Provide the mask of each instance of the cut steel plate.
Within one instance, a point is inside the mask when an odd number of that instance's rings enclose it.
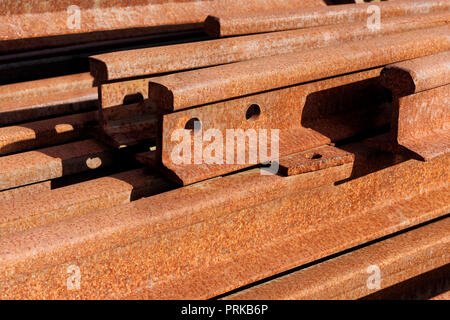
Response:
[[[149,85],[149,99],[154,101],[157,106],[168,111],[178,110],[208,103],[282,87],[384,65],[450,50],[450,26],[439,27],[415,31],[411,31],[368,40],[359,41],[333,46],[288,54],[267,57],[207,68],[179,73],[153,78]]]
[[[365,21],[367,28],[370,28],[372,23],[373,28],[377,28],[377,23],[383,23],[383,19],[396,16],[406,16],[416,14],[445,11],[450,9],[450,1],[446,0],[398,0],[378,3],[375,5],[370,3],[362,4],[353,4],[324,7],[306,8],[302,10],[291,10],[279,11],[275,10],[245,14],[237,11],[225,12],[220,13],[216,16],[209,16],[205,22],[205,31],[210,35],[216,37],[240,35],[285,30],[311,27],[323,25],[335,25],[343,23],[349,23]]]
[[[312,149],[305,152],[293,154],[280,159],[279,164],[279,173],[286,176],[295,175],[328,168],[354,162],[355,158],[354,154],[331,146],[324,146]]]

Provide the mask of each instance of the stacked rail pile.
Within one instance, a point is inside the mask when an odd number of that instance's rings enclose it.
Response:
[[[449,223],[450,111],[450,0],[399,0],[376,3],[381,15],[380,24],[368,24],[373,4],[326,5],[323,1],[183,1],[137,1],[134,6],[79,0],[77,5],[82,21],[78,30],[66,24],[68,2],[60,1],[51,11],[46,2],[31,1],[29,7],[3,0],[9,12],[0,16],[6,27],[1,33],[0,50],[3,71],[20,70],[13,80],[6,78],[0,89],[0,298],[153,299],[207,298],[284,299],[414,297],[428,298],[448,290],[450,227]],[[244,143],[245,159],[237,159],[238,147],[233,145],[231,162],[205,163],[204,153],[185,162],[174,161],[173,153],[180,141],[172,137],[181,130],[194,142],[211,128],[224,137],[229,129],[256,132],[276,130],[280,141],[275,145],[270,132],[268,149],[279,148],[279,158],[256,152],[250,143]],[[368,267],[377,267],[382,273],[380,285],[368,286]],[[40,74],[41,65],[51,66],[52,72]],[[68,285],[78,274],[78,286]],[[226,150],[225,139],[218,143]],[[200,139],[202,149],[209,144]],[[277,174],[267,174],[274,166]]]

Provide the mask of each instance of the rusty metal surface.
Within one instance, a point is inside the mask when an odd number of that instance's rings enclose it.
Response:
[[[0,203],[0,236],[22,231],[43,225],[100,210],[128,203],[139,198],[166,191],[170,185],[161,178],[150,174],[144,169],[137,169],[72,185],[54,190],[43,190],[39,193],[31,194],[25,198],[17,198],[13,201]]]
[[[385,287],[392,288],[448,263],[449,166],[448,55],[450,48],[450,0],[398,0],[375,4],[382,10],[380,30],[371,30],[367,22],[369,4],[327,7],[322,0],[245,1],[241,0],[136,0],[130,5],[118,0],[25,1],[0,0],[0,49],[4,82],[14,84],[0,86],[0,299],[198,299],[211,298],[294,269],[298,272],[252,289],[295,283],[282,293],[291,298],[299,292],[309,297],[360,298],[383,297],[367,290],[362,279],[365,269],[354,260],[381,264]],[[185,129],[195,137],[211,128],[226,136],[226,129],[268,131],[267,155],[245,141],[245,164],[228,165],[206,163],[207,154],[202,163],[178,164],[170,157],[176,142],[171,140],[176,129]],[[286,31],[209,40],[198,31],[208,15],[207,23],[248,16],[224,32],[273,28]],[[68,269],[75,266],[81,271],[81,289],[70,290],[67,283]],[[75,12],[66,9],[73,4],[80,8],[80,28],[69,28],[67,17]],[[280,130],[279,158],[270,157],[272,129]],[[277,174],[266,175],[268,169],[258,163],[268,160],[280,167]],[[88,55],[118,51],[94,57],[88,75]],[[300,286],[290,278],[309,273]],[[201,121],[201,129],[189,125],[195,118]],[[299,26],[315,26],[289,30],[301,18]],[[122,50],[157,46],[161,47],[118,52]],[[257,153],[256,165],[248,160]],[[416,229],[394,235],[414,225]],[[64,77],[44,78],[77,72]]]
[[[279,129],[279,156],[283,157],[327,144],[331,142],[344,139],[366,130],[388,124],[391,116],[389,105],[382,105],[391,98],[385,94],[378,83],[380,68],[362,72],[254,95],[168,114],[163,116],[158,150],[165,175],[178,183],[185,185],[221,175],[270,160],[270,158],[262,158],[249,142],[245,142],[245,163],[239,163],[236,159],[238,145],[234,146],[233,164],[225,163],[221,164],[209,163],[201,156],[201,164],[197,163],[193,151],[187,163],[175,163],[173,156],[181,141],[173,139],[175,131],[184,129],[191,119],[198,119],[202,128],[197,132],[188,132],[193,139],[192,146],[196,143],[193,137],[197,134],[202,137],[203,133],[210,129],[218,130],[222,135],[223,150],[227,150],[227,135],[230,129],[240,129],[244,131],[255,130],[255,134],[262,129],[267,130],[267,150],[271,150],[271,129]],[[261,113],[247,120],[246,115],[251,106],[258,106]],[[212,143],[201,140],[198,144],[204,150]],[[257,159],[250,161],[250,153],[258,155]],[[266,156],[270,156],[268,151]]]
[[[429,300],[446,300],[446,301],[450,300],[450,290],[448,291],[443,293],[436,296]]]
[[[16,188],[3,191],[0,191],[0,202],[6,202],[11,203],[22,198],[25,198],[35,194],[40,194],[38,193],[49,191],[51,188],[51,181],[45,181],[29,185]]]
[[[78,90],[92,88],[94,80],[92,76],[88,73],[80,73],[82,74],[77,74],[65,76],[18,83],[0,86],[0,105],[13,104],[19,102],[23,99],[38,99],[44,96]]]
[[[320,170],[331,167],[343,165],[347,163],[352,163],[354,160],[354,154],[348,152],[331,146],[324,146],[312,149],[305,152],[294,154],[281,158],[279,162],[279,170],[280,174],[287,176],[305,173],[308,172]]]
[[[85,140],[77,142],[35,150],[7,156],[0,157],[0,190],[3,190],[59,177],[85,171],[94,170],[111,164],[113,151],[93,140]]]
[[[288,177],[270,176],[263,177],[257,172],[247,172],[172,191],[137,201],[127,205],[51,224],[0,239],[0,273],[2,298],[124,298],[128,297],[151,298],[200,298],[211,297],[254,281],[444,214],[448,211],[448,179],[437,179],[446,174],[449,158],[444,156],[425,163],[410,160],[337,186],[330,185],[308,190],[310,183],[316,184],[322,171],[325,180],[335,168]],[[83,290],[69,291],[65,286],[68,266],[76,264],[83,272]],[[47,283],[45,292],[37,289],[43,283]],[[252,202],[258,205],[251,209]]]
[[[386,66],[381,75],[381,82],[387,87],[398,97],[412,94],[446,85],[450,83],[450,51],[405,61]]]
[[[221,12],[234,11],[238,9],[243,12],[248,12],[275,9],[300,8],[310,5],[325,5],[318,0],[299,1],[293,0],[271,0],[267,1],[229,0],[210,1],[206,0],[188,1],[167,1],[156,3],[152,1],[141,1],[135,5],[127,6],[120,2],[115,2],[105,5],[106,1],[100,4],[79,0],[80,18],[82,22],[78,27],[73,27],[68,21],[68,16],[73,18],[74,12],[67,9],[72,5],[77,5],[77,1],[61,4],[57,1],[47,2],[45,6],[41,6],[36,2],[31,0],[24,6],[2,6],[4,12],[0,17],[0,40],[4,41],[9,40],[66,35],[123,29],[132,29],[178,25],[201,24],[209,14]],[[48,11],[44,9],[46,7],[53,8]]]
[[[219,66],[184,72],[153,78],[149,85],[149,99],[154,101],[160,107],[169,110],[177,110],[207,103],[217,101],[319,79],[384,65],[400,61],[450,50],[450,30],[448,26],[422,30],[406,32],[382,37],[300,52],[256,59]]]
[[[447,85],[400,98],[398,102],[398,110],[397,131],[394,130],[395,136],[397,143],[413,151],[418,154],[426,160],[450,152],[450,85]]]
[[[0,127],[0,155],[32,149],[50,145],[58,144],[72,140],[87,137],[87,127],[95,124],[96,120],[97,112],[84,113],[60,117],[12,126]]]
[[[346,41],[353,41],[417,29],[423,29],[449,23],[450,13],[438,13],[385,19],[378,30],[369,30],[364,22],[359,23],[343,24],[338,29],[334,26],[328,26],[271,33],[182,44],[109,53],[91,57],[90,72],[100,82],[126,78],[202,67],[247,60],[260,57],[286,53],[304,49],[311,49]],[[139,93],[144,94],[147,89],[131,88],[128,94]]]
[[[244,14],[238,11],[226,12],[222,12],[215,16],[211,15],[205,20],[205,30],[210,36],[217,37],[248,34],[295,29],[324,25],[335,25],[343,23],[351,23],[361,21],[367,21],[373,13],[368,10],[373,4],[368,3],[366,4],[353,4],[325,7],[306,8],[302,10],[289,10],[281,11],[273,10],[269,11]],[[401,0],[377,3],[377,6],[380,10],[381,19],[397,16],[405,16],[409,15],[433,12],[445,11],[450,9],[450,2],[447,0]]]
[[[394,95],[393,114],[391,128],[391,136],[394,147],[398,145],[405,147],[427,160],[450,151],[450,95],[450,55],[448,51],[443,53],[406,61],[388,66],[383,70],[380,79],[381,83],[390,89]]]
[[[450,217],[409,232],[394,237],[355,251],[262,284],[226,297],[223,300],[292,300],[315,299],[358,299],[379,290],[383,289],[444,265],[450,263],[450,253],[448,249],[450,245]],[[369,278],[373,271],[370,266],[380,269],[380,288],[372,287]]]
[[[36,120],[42,118],[46,118],[51,116],[62,115],[70,113],[88,111],[93,110],[97,105],[98,95],[97,88],[90,88],[34,97],[29,97],[27,96],[14,102],[0,104],[0,125],[6,125],[21,122]]]

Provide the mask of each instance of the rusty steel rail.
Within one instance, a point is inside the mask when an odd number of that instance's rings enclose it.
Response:
[[[148,77],[143,79],[131,80],[108,83],[101,85],[100,90],[100,121],[107,143],[117,147],[136,144],[141,140],[150,140],[155,138],[158,124],[157,110],[154,103],[148,99],[149,95],[148,84],[161,79]],[[135,63],[131,65],[125,64],[127,70],[136,71],[133,66],[140,67],[139,61],[147,61],[149,66],[162,66],[168,70],[173,66],[180,67],[179,61],[185,61],[189,64],[189,59],[182,59],[178,57],[179,53],[193,52],[196,56],[195,61],[202,61],[198,56],[202,51],[200,58],[205,53],[201,50],[205,45],[201,43],[179,45],[143,50],[146,52],[152,52],[158,61],[158,52],[162,60],[151,63],[146,57],[138,58],[130,51],[131,58]],[[384,24],[381,33],[388,30],[395,30],[400,31],[399,26],[402,30],[407,26],[411,27],[415,25],[412,21],[418,22],[417,27],[421,26],[424,27],[436,22],[441,23],[448,20],[448,16],[440,14],[435,16],[431,15],[424,16],[420,18],[394,19],[388,23]],[[304,30],[296,31],[291,32],[294,34],[303,34],[300,40],[304,38],[308,39],[313,34],[312,39],[316,39],[315,32],[325,39],[329,39],[329,34],[337,31],[331,31],[329,27],[315,28],[313,32]],[[184,86],[188,83],[197,82],[209,75],[200,74],[200,78],[197,78],[198,73],[193,72],[186,74],[179,74],[180,77],[190,76],[182,81]],[[365,38],[364,33],[357,30],[366,30],[357,26],[352,26],[350,31],[356,32],[352,35],[353,39]],[[316,54],[321,57],[325,54],[329,61],[333,61],[337,56],[331,56],[332,50],[337,50],[333,46],[328,53],[326,48]],[[204,57],[208,63],[214,63],[225,62],[217,60],[213,57],[221,57],[225,56],[222,51],[221,54],[212,56],[208,54]],[[237,39],[224,39],[215,41],[232,41],[234,45],[230,46],[234,48],[237,46],[235,42],[244,43],[248,40],[241,40]],[[241,38],[248,38],[261,37],[273,40],[274,34],[257,36],[243,37]],[[307,40],[308,46],[312,48],[323,45],[325,43],[320,44]],[[214,69],[218,73],[217,77],[221,80],[222,74],[222,69]],[[239,74],[231,73],[230,78],[234,77],[239,80]],[[141,72],[149,72],[151,67],[146,67]],[[198,88],[206,87],[205,83],[199,83]],[[181,49],[180,45],[185,49],[172,51],[175,47]],[[257,50],[251,52],[267,52],[267,50]],[[117,58],[118,54],[112,54],[113,60]],[[378,43],[374,41],[370,44],[374,47]],[[296,73],[305,72],[302,64],[302,69]],[[93,71],[96,65],[103,63],[93,63]],[[217,96],[216,99],[220,101],[223,97]],[[374,66],[371,63],[364,67]],[[267,80],[266,83],[271,83],[272,80]],[[153,97],[150,99],[158,99],[158,97]],[[166,77],[162,77],[163,81],[165,81]],[[254,80],[246,79],[246,82]],[[184,87],[179,89],[185,91]],[[311,57],[305,58],[304,60],[312,58]],[[351,34],[351,32],[346,33],[346,35]],[[162,51],[165,55],[160,55]],[[167,57],[172,57],[168,61]],[[347,60],[346,65],[350,65]],[[223,70],[225,72],[231,72],[227,70]],[[125,65],[122,63],[120,68]],[[190,65],[194,67],[199,65]],[[259,67],[259,69],[267,69]]]
[[[32,149],[66,142],[77,139],[88,138],[87,128],[94,125],[96,121],[97,112],[84,113],[54,118],[33,122],[23,124],[14,126],[0,127],[0,155]]]
[[[411,150],[427,160],[450,151],[450,133],[449,129],[450,119],[450,52],[443,53],[407,61],[388,66],[382,71],[381,82],[392,91],[394,96],[394,104],[391,131],[392,142]]]
[[[325,25],[336,25],[342,23],[349,23],[367,21],[374,12],[369,10],[369,7],[375,5],[370,3],[364,4],[351,4],[320,8],[321,7],[310,8],[306,8],[302,10],[269,11],[244,14],[240,12],[226,12],[220,13],[216,16],[210,15],[205,22],[205,30],[210,36],[217,37],[248,34],[295,29]],[[381,19],[398,16],[405,16],[409,15],[433,12],[445,11],[450,9],[450,1],[446,0],[400,0],[377,3],[376,5],[379,9]]]
[[[450,217],[374,244],[313,266],[301,270],[225,297],[224,300],[268,300],[343,299],[358,299],[426,272],[450,263],[450,253],[448,249],[450,245]],[[380,269],[380,287],[370,285],[369,277],[373,274],[374,267]]]
[[[4,202],[8,202],[12,203],[17,200],[23,198],[51,190],[51,181],[45,181],[29,185],[3,191],[0,191],[0,203]]]
[[[148,196],[168,190],[169,184],[164,180],[154,175],[149,174],[145,169],[137,169],[84,182],[52,190],[42,190],[33,194],[28,194],[26,198],[17,197],[12,201],[0,203],[0,232],[1,236],[26,230],[54,222],[82,215],[99,210],[125,204],[142,197]]]
[[[448,26],[406,32],[374,39],[359,41],[301,52],[256,59],[153,78],[149,85],[149,99],[154,100],[159,107],[168,111],[172,111],[254,93],[282,87],[384,65],[405,60],[442,52],[450,49],[450,30]]]
[[[388,124],[391,116],[389,105],[385,104],[390,98],[377,81],[381,68],[371,70],[268,92],[180,111],[164,115],[157,149],[163,172],[175,182],[186,185],[265,162],[271,158],[261,158],[261,153],[254,162],[248,161],[241,165],[236,159],[238,146],[234,146],[233,164],[208,164],[204,163],[196,164],[194,155],[187,163],[179,164],[174,162],[172,154],[180,141],[172,138],[176,130],[184,129],[191,120],[196,118],[201,127],[199,132],[190,132],[191,137],[212,128],[222,133],[224,146],[222,150],[227,150],[226,132],[230,129],[255,130],[264,129],[268,131],[268,143],[267,150],[271,150],[271,129],[279,129],[279,156],[283,157],[325,145],[331,142],[349,138],[359,133]],[[257,106],[259,113],[247,118],[250,106]],[[245,143],[245,160],[250,156],[252,145]],[[201,141],[202,151],[210,143]],[[302,155],[296,155],[295,159],[303,159]],[[324,156],[323,161],[330,160]],[[360,92],[366,92],[362,97]],[[252,154],[259,154],[255,150]]]
[[[306,6],[324,5],[323,1],[317,0],[300,1],[294,0],[271,0],[267,1],[229,0],[210,1],[206,0],[184,1],[162,1],[155,2],[151,0],[141,1],[137,5],[125,6],[120,2],[115,2],[108,4],[108,1],[96,2],[80,0],[76,1],[49,1],[42,7],[34,0],[23,1],[25,5],[2,5],[2,11],[0,17],[0,40],[4,41],[19,40],[30,38],[43,38],[118,30],[123,29],[156,28],[156,33],[167,30],[183,30],[187,28],[191,29],[196,25],[201,25],[208,15],[223,12],[232,12],[238,10],[244,12],[251,12],[265,10],[296,8],[302,8]],[[4,48],[12,50],[18,45],[20,49],[20,41],[9,44],[3,41]],[[77,11],[72,5],[78,6],[80,24],[75,26]],[[76,37],[71,42],[67,41],[63,44],[78,42]],[[97,39],[92,37],[88,40],[99,40],[97,34]],[[68,23],[68,18],[73,20],[72,24]],[[58,45],[62,43],[55,40]]]
[[[442,53],[405,61],[386,66],[382,72],[381,79],[384,85],[390,89],[398,97],[405,96],[446,85],[450,83],[450,51],[442,52]]]
[[[83,89],[42,96],[19,99],[15,102],[9,103],[2,103],[0,106],[0,125],[7,125],[22,122],[31,121],[54,116],[77,112],[90,111],[96,109],[98,98],[98,93],[96,88],[89,88],[87,89]]]
[[[26,98],[30,99],[33,98],[37,99],[44,96],[55,94],[92,88],[94,81],[93,77],[88,73],[82,73],[52,78],[18,83],[0,86],[0,105],[11,104],[16,103],[20,100]]]
[[[12,155],[0,157],[0,190],[4,190],[60,177],[85,171],[93,170],[110,165],[113,160],[113,150],[104,146],[93,140],[84,140],[81,141]]]
[[[109,53],[100,55],[92,56],[90,60],[90,70],[97,82],[101,82],[139,76],[197,68],[252,59],[265,56],[287,53],[303,49],[311,49],[348,41],[353,41],[417,29],[423,29],[448,24],[450,19],[450,13],[435,13],[437,14],[418,15],[385,19],[378,30],[369,30],[365,22],[346,24],[341,25],[339,29],[334,26],[328,26],[279,32],[190,43]],[[144,95],[143,89],[129,94],[140,92]],[[122,63],[125,61],[131,61],[134,63]]]
[[[339,185],[332,185],[329,177],[350,165],[287,177],[273,176],[261,176],[258,171],[245,172],[157,195],[122,206],[77,217],[0,238],[0,286],[4,298],[131,298],[205,298],[214,296],[277,273],[425,221],[444,215],[448,212],[448,181],[438,180],[448,167],[449,156],[438,157],[427,163],[410,160],[398,164],[399,159],[388,158],[383,160],[377,155],[378,163],[386,161],[390,167]],[[83,272],[83,290],[68,291],[65,285],[68,265],[77,265]],[[45,291],[34,289],[45,283]],[[319,180],[326,185],[318,188],[309,188],[320,184]],[[360,158],[357,151],[355,157]]]

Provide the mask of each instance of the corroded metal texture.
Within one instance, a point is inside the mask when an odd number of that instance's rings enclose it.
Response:
[[[162,179],[150,174],[144,169],[137,169],[72,185],[54,190],[43,190],[39,193],[31,194],[25,198],[17,198],[13,201],[0,203],[0,236],[22,231],[69,218],[86,214],[94,211],[121,205],[144,196],[148,196],[168,190],[168,183]]]
[[[324,146],[312,149],[305,152],[294,154],[281,158],[279,162],[279,170],[280,174],[287,176],[299,174],[323,169],[331,167],[338,166],[348,163],[352,163],[354,160],[354,154],[331,146]]]
[[[378,82],[378,76],[381,69],[371,70],[334,78],[267,92],[167,114],[163,116],[158,149],[165,174],[177,182],[185,185],[235,171],[271,160],[272,141],[273,129],[279,130],[278,155],[282,157],[324,145],[334,141],[345,139],[369,129],[380,127],[389,123],[390,114],[388,105],[382,105],[391,98],[385,95],[383,102],[383,91]],[[193,149],[189,158],[181,163],[177,163],[174,159],[179,155],[180,138],[176,133],[184,129],[193,119],[197,120],[201,129],[186,132],[193,140],[189,147]],[[266,158],[261,158],[261,150],[257,148],[257,141],[238,141],[230,148],[229,138],[230,129],[241,130],[242,134],[253,134],[259,142],[260,134],[267,134],[267,143]],[[203,135],[210,129],[219,132],[222,138],[219,143],[223,144],[223,155],[217,155],[219,161],[204,158],[213,141],[203,140]],[[243,153],[244,161],[238,161],[239,147],[244,147]],[[257,107],[258,113],[250,114],[253,109]],[[198,160],[195,151],[200,149],[200,155]],[[257,159],[251,159],[251,155],[256,155]]]
[[[340,29],[333,26],[328,26],[238,37],[150,48],[108,53],[91,57],[91,74],[100,82],[119,79],[202,67],[234,62],[272,55],[287,53],[303,49],[311,49],[346,41],[353,41],[417,29],[422,29],[450,23],[450,13],[436,13],[438,14],[419,15],[388,19],[384,19],[379,29],[373,30],[368,29],[365,22],[340,25]],[[139,93],[144,94],[147,89],[131,88],[128,94]],[[128,84],[142,83],[137,81]]]
[[[37,183],[29,185],[16,188],[3,191],[0,191],[0,203],[3,202],[11,203],[22,198],[26,198],[32,195],[37,194],[51,190],[51,181],[45,181],[43,182]]]
[[[436,296],[431,299],[432,300],[443,300],[447,301],[450,300],[450,290],[448,291],[443,293]]]
[[[256,59],[153,78],[149,85],[149,99],[154,101],[159,107],[172,111],[249,94],[347,73],[446,51],[450,49],[450,26],[440,27],[391,35],[369,40],[360,41],[300,52]]]
[[[450,83],[450,50],[439,54],[431,55],[415,59],[409,60],[386,66],[381,73],[381,82],[387,87],[398,97],[412,94],[442,86]]]
[[[358,299],[374,292],[388,287],[444,265],[450,262],[450,253],[448,249],[450,245],[450,218],[445,219],[406,233],[374,244],[350,253],[256,286],[224,298],[226,300],[293,300],[316,299]],[[379,288],[374,281],[370,281],[370,276],[379,271],[380,277]]]
[[[447,85],[400,98],[398,102],[398,116],[396,129],[393,133],[397,143],[415,152],[427,160],[440,155],[450,152],[450,85]]]
[[[97,105],[98,93],[96,88],[90,88],[86,89],[83,89],[35,97],[26,97],[10,103],[0,103],[0,125],[5,125],[20,122],[30,121],[57,115],[63,115],[69,113],[87,111],[93,110]]]
[[[13,104],[20,102],[23,99],[38,99],[50,95],[91,88],[93,87],[94,79],[89,73],[80,73],[82,74],[77,74],[53,78],[18,83],[0,86],[0,105]]]
[[[391,126],[391,135],[394,145],[400,145],[416,153],[426,160],[450,151],[450,52],[445,52],[440,54],[432,55],[387,66],[382,72],[380,81],[393,92],[394,98],[393,118]]]
[[[58,222],[0,238],[0,274],[2,298],[202,298],[211,297],[274,274],[448,213],[448,179],[441,179],[449,165],[448,155],[426,163],[410,160],[340,185],[331,185],[310,189],[318,180],[327,181],[335,168],[326,169],[289,177],[261,176],[259,172],[246,172],[214,180],[139,200],[127,205]],[[67,267],[77,265],[82,272],[82,290],[67,290]]]
[[[343,23],[351,23],[359,21],[368,21],[375,12],[369,8],[374,4],[366,3],[368,4],[351,4],[320,8],[306,8],[302,10],[295,10],[277,11],[275,10],[245,14],[236,11],[219,13],[217,16],[209,16],[205,22],[205,31],[210,35],[215,37],[258,33],[303,28],[324,25],[335,25]],[[380,12],[381,20],[390,17],[444,11],[450,9],[450,1],[446,0],[400,0],[398,1],[389,1],[376,4]]]
[[[243,12],[248,12],[277,9],[299,8],[318,4],[322,1],[316,0],[300,1],[294,0],[271,0],[267,1],[227,0],[211,1],[207,0],[185,1],[140,1],[134,5],[126,6],[123,2],[115,1],[109,4],[105,0],[101,3],[89,1],[76,1],[60,3],[59,1],[48,1],[41,6],[39,2],[31,0],[23,1],[25,5],[11,6],[9,0],[7,6],[2,4],[2,14],[0,18],[0,41],[66,35],[123,29],[129,29],[180,25],[199,24],[210,14],[222,12],[232,12],[238,9]],[[77,10],[79,15],[80,24],[76,26]],[[81,4],[76,8],[71,6]],[[47,12],[46,8],[50,8]]]
[[[93,140],[85,140],[67,144],[6,156],[0,157],[0,190],[2,190],[56,178],[62,176],[95,169],[109,165],[112,161],[112,153],[113,151]]]
[[[87,137],[87,126],[96,124],[96,112],[83,113],[33,122],[26,123],[14,126],[0,127],[0,155],[42,147],[48,145],[61,143],[80,138]]]

